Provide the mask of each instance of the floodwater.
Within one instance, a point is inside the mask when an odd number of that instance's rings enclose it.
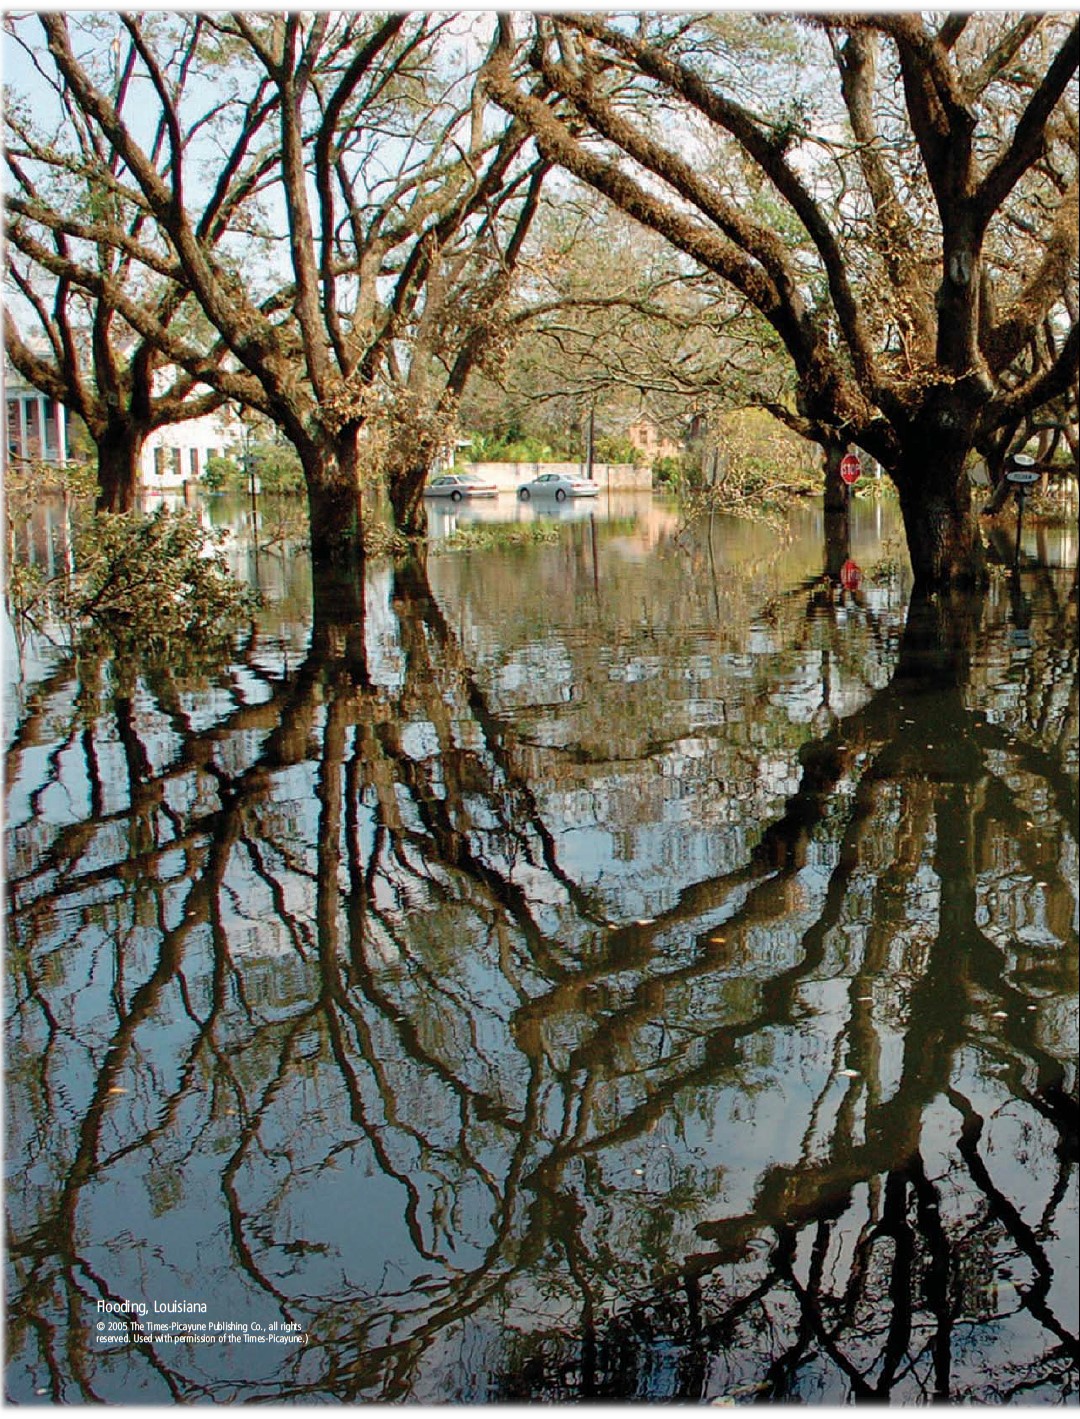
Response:
[[[800,506],[784,528],[716,520],[684,530],[667,504],[630,496],[553,516],[503,500],[472,513],[438,509],[427,569],[375,564],[351,606],[313,589],[290,513],[265,504],[257,554],[239,501],[209,514],[235,528],[229,553],[267,602],[228,660],[126,664],[28,637],[7,656],[7,1397],[20,1403],[654,1401],[1075,1403],[1077,1398],[1077,595],[1075,535],[1025,529],[1016,570],[1009,537],[986,597],[912,604],[893,505],[856,499],[844,583],[828,577],[821,512]],[[32,528],[38,559],[54,558],[62,515],[44,508]],[[439,540],[474,520],[468,546]]]

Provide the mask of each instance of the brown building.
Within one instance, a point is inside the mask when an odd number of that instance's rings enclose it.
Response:
[[[681,443],[665,434],[648,415],[641,415],[627,428],[627,438],[633,446],[642,452],[649,463],[663,457],[678,457],[683,451]]]

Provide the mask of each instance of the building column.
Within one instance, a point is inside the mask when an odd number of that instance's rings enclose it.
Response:
[[[57,434],[57,447],[61,465],[66,466],[68,459],[67,428],[67,411],[66,406],[56,400],[54,404],[56,414]]]

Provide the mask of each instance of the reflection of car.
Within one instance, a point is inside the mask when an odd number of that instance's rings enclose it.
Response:
[[[485,497],[495,497],[498,489],[494,483],[485,482],[473,474],[446,474],[435,478],[424,488],[424,495],[434,497],[447,497],[457,502],[464,498]]]
[[[526,501],[533,496],[551,496],[561,502],[569,497],[590,497],[597,496],[599,490],[596,482],[588,479],[553,473],[545,473],[518,488],[518,497]]]

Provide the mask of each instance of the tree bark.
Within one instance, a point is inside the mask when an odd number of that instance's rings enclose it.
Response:
[[[96,507],[97,512],[128,513],[134,509],[138,480],[139,458],[148,430],[129,418],[112,421],[96,439],[98,467],[98,488]]]
[[[395,527],[398,532],[411,539],[423,538],[427,531],[427,513],[423,498],[423,489],[426,481],[428,469],[426,465],[420,464],[397,472],[388,478],[388,486]]]
[[[847,450],[845,444],[824,444],[823,448],[824,462],[824,496],[823,503],[825,526],[825,574],[833,580],[839,580],[843,566],[850,556],[850,491],[840,476],[840,463]]]
[[[355,429],[331,441],[320,442],[300,451],[307,488],[312,563],[315,567],[342,574],[349,577],[360,572],[363,566],[362,516],[358,475],[358,458]]]
[[[985,554],[964,463],[966,449],[940,448],[940,440],[932,434],[906,439],[899,467],[894,477],[898,490],[915,585],[921,592],[931,592],[951,585],[979,587],[985,583]]]

